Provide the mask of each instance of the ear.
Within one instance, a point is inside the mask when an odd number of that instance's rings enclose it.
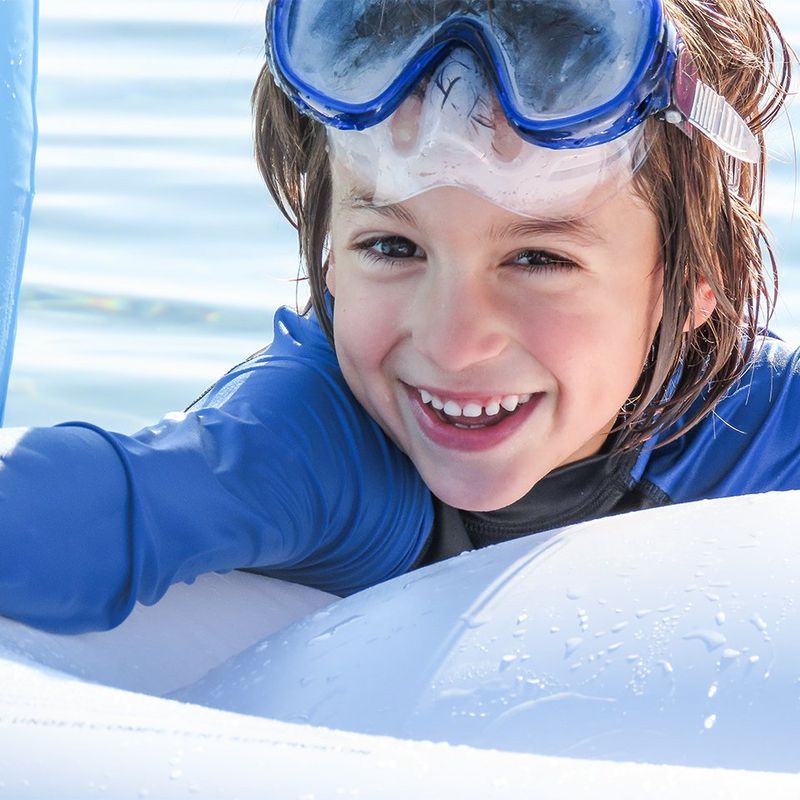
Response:
[[[707,321],[717,306],[717,300],[712,288],[705,277],[700,276],[696,287],[693,308],[684,325],[683,332],[688,332],[699,327]]]
[[[325,276],[325,280],[326,286],[331,295],[335,297],[336,274],[334,258],[332,254],[329,254],[326,267]]]

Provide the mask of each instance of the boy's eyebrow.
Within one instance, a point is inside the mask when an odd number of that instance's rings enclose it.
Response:
[[[533,218],[501,227],[493,227],[490,231],[490,237],[495,240],[510,238],[541,235],[546,234],[567,235],[588,245],[606,241],[604,237],[598,229],[584,218],[566,219],[537,219]]]
[[[417,220],[413,213],[399,204],[379,205],[374,202],[371,196],[365,194],[353,193],[348,196],[341,202],[345,210],[360,209],[373,211],[383,216],[391,217],[399,220],[410,226],[417,226]]]
[[[493,226],[489,232],[489,238],[495,241],[506,239],[547,234],[568,235],[586,244],[593,244],[606,241],[598,229],[584,218],[564,219],[538,219],[532,218],[502,226]],[[417,226],[417,219],[413,213],[400,204],[379,205],[375,203],[369,194],[354,192],[342,200],[342,206],[346,209],[360,209],[373,211],[383,216],[397,219],[411,226]]]

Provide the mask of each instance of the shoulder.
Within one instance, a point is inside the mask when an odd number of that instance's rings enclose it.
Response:
[[[348,456],[360,460],[370,460],[374,448],[381,450],[389,445],[385,435],[352,394],[342,374],[334,351],[314,316],[302,316],[287,308],[280,308],[275,314],[273,340],[269,345],[233,368],[215,383],[191,411],[200,418],[230,427],[233,433],[245,433],[251,443],[267,437],[272,443],[279,442],[291,452],[313,451],[315,459],[333,461]],[[358,452],[350,446],[355,440],[362,446]]]
[[[340,449],[353,439],[381,448],[386,446],[384,434],[352,394],[343,376],[334,350],[314,316],[301,315],[287,308],[279,308],[274,317],[274,334],[271,343],[228,371],[189,409],[203,420],[221,419],[236,430],[248,430],[248,436],[268,436],[273,440],[287,440],[296,451],[313,449],[317,458],[327,457],[333,447]],[[369,459],[371,450],[365,446],[362,453],[349,452],[354,458]],[[327,449],[321,448],[324,441],[330,445]]]
[[[774,336],[765,336],[758,339],[748,368],[720,401],[712,413],[676,441],[647,453],[643,477],[674,500],[678,501],[800,488],[800,430],[797,425],[797,414],[800,407],[800,351]]]
[[[749,364],[742,376],[729,390],[705,423],[713,429],[721,425],[742,442],[758,438],[762,443],[769,439],[782,440],[786,446],[795,447],[800,438],[796,432],[796,417],[797,403],[800,398],[800,350],[772,335],[760,337],[757,341]]]
[[[216,408],[255,400],[268,386],[273,396],[282,390],[295,391],[307,384],[325,382],[334,387],[345,385],[335,354],[316,319],[298,314],[285,306],[276,311],[273,324],[273,338],[271,343],[232,368],[223,376],[193,405],[193,409]]]

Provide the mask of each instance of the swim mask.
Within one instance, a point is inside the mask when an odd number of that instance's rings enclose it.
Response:
[[[658,0],[271,0],[267,15],[269,64],[277,82],[298,107],[328,125],[332,162],[351,173],[375,204],[398,202],[435,186],[454,185],[473,189],[499,205],[533,217],[546,210],[548,217],[580,207],[585,214],[589,199],[609,194],[630,180],[646,154],[643,121],[658,114],[690,135],[697,129],[735,158],[755,163],[760,155],[758,141],[728,102],[699,80],[691,58]]]

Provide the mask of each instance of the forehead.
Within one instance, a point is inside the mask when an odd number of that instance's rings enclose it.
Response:
[[[376,202],[370,190],[348,176],[334,174],[332,190],[333,214],[332,225],[380,225],[382,221],[421,231],[442,230],[450,225],[479,234],[488,240],[541,235],[561,236],[586,246],[606,244],[617,236],[633,236],[641,226],[656,229],[656,217],[630,185],[607,197],[594,198],[598,205],[590,213],[577,213],[573,216],[527,217],[505,209],[470,191],[459,187],[440,187],[428,190],[403,201],[389,204]],[[469,225],[461,224],[469,219]]]

